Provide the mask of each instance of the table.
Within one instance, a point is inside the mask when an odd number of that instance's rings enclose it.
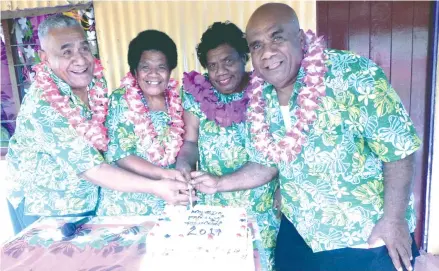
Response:
[[[145,216],[120,217],[95,217],[72,237],[63,237],[59,228],[65,223],[79,220],[81,218],[41,218],[25,230],[1,246],[0,267],[2,271],[22,270],[43,271],[53,270],[98,271],[126,271],[144,270],[142,263],[147,252],[146,247],[146,237],[148,232],[155,224],[157,217]],[[254,256],[256,271],[265,271],[267,260],[264,253],[260,253],[262,245],[257,224],[253,219],[249,219],[249,226],[253,236]]]

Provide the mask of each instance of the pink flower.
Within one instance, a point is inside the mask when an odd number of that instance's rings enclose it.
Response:
[[[94,60],[95,64],[94,69],[94,76],[100,79],[103,77],[103,70],[104,70],[102,65],[99,59],[95,58]]]
[[[306,137],[301,131],[309,131],[309,124],[313,123],[317,117],[315,110],[319,108],[320,98],[325,95],[325,88],[323,78],[327,70],[324,62],[327,58],[324,52],[323,38],[317,38],[311,31],[307,31],[306,38],[305,55],[302,64],[306,74],[303,80],[305,86],[300,89],[297,101],[300,108],[293,113],[297,116],[297,121],[290,131],[286,133],[285,137],[276,144],[273,137],[270,135],[269,126],[265,120],[265,103],[262,97],[262,85],[253,88],[248,91],[249,105],[252,109],[247,116],[247,121],[251,124],[250,128],[256,149],[263,153],[269,159],[275,162],[283,161],[290,162],[294,160],[301,151],[303,145],[306,141]],[[252,78],[252,83],[259,80],[256,78]]]
[[[70,105],[69,97],[61,95],[57,86],[49,74],[52,72],[44,63],[37,64],[33,68],[36,73],[36,87],[43,90],[43,98],[69,122],[79,135],[84,137],[89,144],[100,150],[106,151],[107,145],[102,145],[99,138],[107,138],[106,129],[102,128],[104,127],[103,123],[107,114],[107,106],[108,100],[100,97],[101,96],[105,96],[108,91],[104,84],[103,73],[103,69],[99,60],[95,59],[95,66],[94,75],[96,78],[96,84],[89,92],[91,101],[90,105],[92,112],[92,120],[87,120],[81,116],[79,108],[72,105]]]
[[[183,109],[181,105],[181,101],[178,89],[178,82],[172,78],[168,83],[168,87],[165,93],[165,97],[168,102],[168,113],[171,118],[170,128],[167,137],[169,138],[164,140],[163,147],[158,141],[158,135],[150,118],[148,109],[141,100],[140,91],[141,91],[134,77],[129,72],[127,75],[122,79],[121,84],[126,90],[124,97],[125,97],[130,111],[127,115],[128,119],[134,124],[134,132],[142,142],[146,136],[152,138],[152,144],[147,153],[149,161],[160,166],[166,166],[175,163],[176,157],[183,143],[184,125],[182,117],[183,115]],[[184,84],[188,84],[188,82],[183,80]]]

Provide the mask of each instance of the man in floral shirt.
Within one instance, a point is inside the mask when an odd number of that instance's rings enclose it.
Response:
[[[10,141],[7,158],[9,175],[7,179],[9,207],[13,221],[15,232],[20,231],[41,216],[79,216],[93,214],[98,201],[99,186],[126,192],[152,193],[173,204],[186,204],[190,199],[178,191],[187,189],[187,183],[170,180],[151,180],[105,163],[101,152],[107,150],[108,138],[104,123],[108,108],[107,89],[101,65],[92,55],[82,27],[75,19],[62,15],[56,15],[46,19],[37,29],[42,50],[40,56],[42,62],[34,67],[36,73],[35,80],[24,98],[17,120],[17,128]]]
[[[256,10],[249,20],[246,31],[254,69],[268,83],[260,82],[260,86],[249,93],[250,101],[247,126],[248,138],[247,146],[251,161],[279,169],[283,217],[277,241],[276,266],[277,270],[346,270],[353,271],[366,270],[375,271],[412,269],[413,260],[418,254],[413,238],[415,223],[413,200],[410,189],[413,175],[413,153],[421,146],[414,127],[398,96],[390,85],[382,69],[370,60],[350,52],[325,49],[321,40],[311,32],[305,34],[300,28],[296,14],[289,6],[282,4],[266,4]]]

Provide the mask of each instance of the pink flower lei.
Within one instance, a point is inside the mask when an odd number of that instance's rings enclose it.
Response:
[[[80,114],[80,108],[74,105],[69,101],[70,97],[61,94],[58,87],[50,75],[53,72],[43,63],[36,64],[33,68],[36,74],[35,78],[36,82],[36,87],[43,90],[42,97],[69,122],[79,135],[83,137],[90,145],[102,151],[106,151],[109,140],[107,134],[107,128],[103,125],[108,112],[108,100],[107,95],[108,91],[103,74],[103,68],[99,60],[95,59],[94,73],[93,74],[96,80],[93,88],[88,90],[90,99],[90,108],[92,112],[92,117],[89,121]]]
[[[219,125],[226,128],[234,123],[240,123],[245,121],[246,115],[245,116],[248,100],[245,89],[244,91],[244,95],[241,99],[227,103],[219,102],[217,97],[214,92],[211,83],[202,75],[195,71],[188,73],[184,73],[183,84],[185,91],[193,96],[196,102],[200,104],[201,111],[205,114],[207,119],[214,121]]]
[[[263,89],[263,80],[256,77],[252,78],[252,85],[257,85],[249,91],[249,106],[252,110],[247,114],[247,120],[250,124],[251,134],[253,138],[256,149],[261,152],[268,158],[277,163],[281,161],[290,162],[294,161],[299,153],[301,152],[302,146],[306,141],[306,136],[303,131],[309,131],[309,125],[313,123],[317,117],[316,110],[319,106],[320,98],[326,95],[324,80],[324,76],[327,71],[325,63],[327,57],[324,53],[323,37],[317,37],[310,29],[306,34],[306,48],[304,48],[305,54],[301,64],[305,71],[305,76],[303,80],[305,84],[299,91],[297,101],[298,107],[295,113],[297,121],[290,131],[287,131],[285,137],[276,143],[269,130],[269,124],[266,123],[264,111],[266,104],[262,97]]]
[[[156,131],[149,115],[149,109],[142,103],[141,90],[132,74],[129,71],[121,81],[121,87],[126,88],[125,98],[127,102],[129,109],[127,116],[130,121],[134,124],[134,131],[137,137],[143,142],[145,137],[151,137],[152,141],[152,145],[147,152],[147,156],[149,161],[163,167],[175,163],[177,155],[183,143],[184,126],[183,119],[183,109],[181,104],[181,100],[178,89],[178,82],[172,79],[169,81],[167,90],[165,92],[165,98],[168,103],[168,113],[171,119],[170,127],[168,137],[163,144],[157,139],[158,135]]]

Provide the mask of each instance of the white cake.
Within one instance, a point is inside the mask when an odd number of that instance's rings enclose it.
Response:
[[[164,212],[165,217],[159,220],[149,233],[146,240],[147,250],[144,270],[153,271],[188,270],[194,271],[209,270],[230,270],[255,271],[253,253],[252,238],[248,228],[247,215],[244,208],[221,207],[198,205],[190,210],[177,211],[168,209]]]

